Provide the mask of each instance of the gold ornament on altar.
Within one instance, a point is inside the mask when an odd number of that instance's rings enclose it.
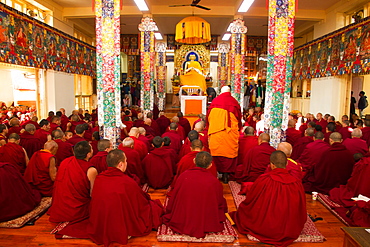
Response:
[[[195,16],[191,16],[185,18],[179,22],[176,26],[176,34],[175,38],[176,42],[180,43],[191,44],[200,44],[210,42],[211,40],[210,24],[203,19],[199,17]]]

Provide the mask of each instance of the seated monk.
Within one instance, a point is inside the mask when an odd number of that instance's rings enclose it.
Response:
[[[69,131],[68,131],[63,132],[65,133],[65,140],[67,141],[73,137],[73,132]]]
[[[108,169],[107,163],[106,159],[108,154],[113,148],[111,141],[110,141],[106,139],[103,139],[98,142],[98,153],[92,157],[89,161],[96,169],[98,173],[99,174],[104,171]]]
[[[138,237],[148,235],[153,229],[157,229],[161,223],[161,216],[163,213],[163,207],[159,200],[151,200],[149,195],[143,191],[134,181],[124,173],[127,166],[127,160],[123,151],[116,149],[109,152],[107,159],[108,169],[97,176],[93,189],[91,202],[89,219],[75,224],[71,224],[58,233],[80,238],[89,238],[96,244],[104,244],[104,246],[110,246],[115,244],[126,245],[130,237]]]
[[[243,164],[245,157],[248,151],[252,148],[258,145],[258,138],[255,134],[254,132],[254,128],[250,126],[246,126],[244,130],[244,134],[243,135],[239,137],[239,141],[238,158],[238,164]]]
[[[140,155],[140,159],[142,160],[146,157],[148,153],[148,149],[146,145],[141,141],[138,138],[140,133],[139,132],[138,128],[134,127],[132,127],[129,133],[128,132],[129,137],[133,139],[134,141],[134,148]]]
[[[206,129],[205,131],[205,123],[204,121],[200,121],[194,125],[194,131],[195,129],[198,133],[199,134],[198,139],[200,139],[202,142],[204,147],[204,151],[210,152],[209,148],[208,137],[208,133]]]
[[[179,118],[176,116],[174,116],[171,120],[172,123],[176,123],[177,125],[177,130],[176,130],[180,136],[182,141],[184,141],[187,135],[185,134],[185,130],[179,123]],[[167,132],[170,131],[170,128],[167,128]]]
[[[163,148],[165,149],[170,153],[171,159],[174,165],[173,167],[173,171],[176,172],[177,168],[177,166],[176,166],[179,160],[178,155],[172,148],[170,148],[171,143],[171,139],[167,136],[166,136],[164,137],[163,138],[164,143]]]
[[[140,156],[138,152],[134,149],[134,141],[131,137],[126,137],[118,147],[118,149],[122,150],[125,154],[127,162],[127,167],[126,171],[137,176],[140,180],[141,185],[142,183],[143,185],[146,181],[143,169],[142,168]]]
[[[165,132],[162,136],[162,138],[167,136],[168,137],[171,139],[171,143],[169,147],[173,149],[176,153],[177,155],[180,151],[182,146],[182,139],[178,132],[177,133],[178,127],[179,126],[175,123],[171,123],[169,127],[169,131]]]
[[[301,164],[297,163],[297,162],[290,158],[292,153],[292,147],[290,143],[286,142],[282,142],[278,144],[277,150],[284,152],[287,158],[287,162],[286,169],[289,173],[291,175],[301,181],[303,178],[302,168]],[[271,166],[268,166],[265,173],[270,172],[271,170]]]
[[[352,221],[356,226],[361,227],[370,227],[370,202],[361,201],[357,201],[353,211],[351,212],[350,217]]]
[[[20,120],[17,118],[15,117],[13,118],[9,121],[10,127],[8,131],[8,136],[10,136],[10,134],[15,133],[19,135],[21,135],[23,131],[23,127],[20,126]],[[38,124],[37,125],[38,127]]]
[[[41,150],[43,148],[43,144],[41,140],[34,135],[36,131],[36,127],[32,124],[28,124],[25,126],[25,130],[20,136],[20,144],[26,151],[29,158],[31,158],[33,154],[37,151]]]
[[[66,141],[73,145],[77,144],[77,143],[82,141],[86,141],[84,137],[84,136],[86,129],[85,125],[84,124],[80,124],[75,127],[75,132],[76,134],[74,135],[69,139]],[[75,114],[74,116],[76,116]]]
[[[182,126],[184,129],[186,137],[187,136],[191,129],[191,126],[189,120],[183,116],[183,114],[180,110],[178,113],[177,111],[177,116],[179,120],[178,124]]]
[[[90,194],[93,187],[94,181],[98,171],[88,161],[92,156],[92,149],[87,141],[78,142],[74,147],[74,156],[67,158],[61,163],[54,183],[53,198],[51,207],[48,212],[50,215],[49,221],[56,222],[75,221],[83,219],[89,215]]]
[[[93,151],[93,156],[97,154],[99,152],[98,149],[98,143],[100,139],[100,136],[99,131],[95,131],[94,133],[93,131],[92,137],[92,141],[89,142],[92,147]]]
[[[152,112],[148,112],[146,117],[151,120],[151,124],[150,126],[154,131],[154,133],[153,137],[158,136],[160,136],[162,134],[159,127],[159,126],[155,119],[154,121],[153,114]],[[158,118],[158,116],[155,117]]]
[[[350,126],[350,122],[348,120],[344,120],[342,123],[342,128],[340,128],[338,132],[342,135],[343,140],[344,142],[347,138],[351,138],[351,134],[352,128]]]
[[[353,155],[357,153],[362,153],[360,154],[364,155],[368,152],[368,148],[367,144],[365,140],[361,139],[362,135],[362,133],[361,129],[357,128],[356,128],[352,131],[351,136],[353,138],[347,138],[347,139],[343,141],[343,144],[351,153]]]
[[[333,132],[330,136],[330,143],[331,147],[326,151],[323,154],[320,160],[307,175],[304,181],[304,185],[305,191],[310,192],[314,191],[326,194],[332,189],[340,185],[344,185],[350,177],[352,172],[354,163],[354,159],[350,151],[346,149],[344,145],[341,144],[342,140],[341,134],[337,132]]]
[[[189,132],[187,137],[180,151],[179,155],[179,159],[180,159],[184,156],[190,152],[191,152],[191,145],[192,141],[198,139],[199,135],[199,133],[197,131],[193,130]]]
[[[329,140],[331,133],[335,132],[335,123],[331,122],[327,124],[326,130],[324,135],[325,139],[325,143],[326,141],[329,145],[330,144],[330,140]]]
[[[169,199],[165,214],[162,222],[176,232],[198,238],[203,238],[209,232],[221,232],[224,228],[223,223],[226,219],[225,214],[227,211],[227,206],[226,201],[223,196],[223,187],[216,177],[207,171],[212,164],[212,156],[207,152],[202,151],[197,154],[195,160],[196,167],[188,169],[179,176],[177,180],[176,185]]]
[[[42,119],[39,124],[40,128],[36,130],[35,134],[35,137],[39,138],[43,145],[49,140],[51,140],[50,124],[46,119]]]
[[[250,149],[246,155],[245,159],[243,164],[238,166],[236,170],[235,178],[237,182],[241,183],[242,182],[254,182],[259,176],[263,174],[268,166],[270,161],[269,161],[271,153],[275,151],[275,148],[271,147],[269,143],[270,141],[270,137],[267,133],[262,133],[258,138],[258,145]]]
[[[338,187],[334,188],[329,191],[329,198],[333,201],[345,207],[350,207],[355,206],[356,202],[350,198],[356,197],[360,194],[370,198],[370,182],[369,178],[370,172],[370,155],[369,153],[355,164],[351,176],[345,185],[341,185]]]
[[[141,127],[138,127],[139,133],[138,140],[142,141],[147,147],[147,150],[150,151],[151,149],[151,143],[150,139],[146,137],[146,132],[145,128]],[[155,136],[151,137],[154,138],[154,137]]]
[[[61,130],[61,118],[58,116],[53,116],[51,120],[50,127],[50,132],[52,133],[54,130],[59,129]]]
[[[281,151],[275,151],[271,154],[270,161],[271,171],[260,176],[254,183],[247,195],[245,200],[241,203],[237,211],[230,214],[236,224],[237,228],[240,233],[252,235],[264,243],[271,244],[277,246],[288,246],[299,236],[307,219],[306,203],[304,191],[301,181],[290,175],[286,169],[287,159],[285,154]]]
[[[146,136],[151,142],[152,140],[156,135],[156,132],[154,130],[151,126],[152,124],[152,120],[150,118],[146,118],[144,122],[144,126],[141,126],[145,129],[146,133]]]
[[[55,155],[57,151],[58,147],[57,143],[54,141],[49,141],[44,144],[44,149],[38,151],[34,154],[30,160],[25,172],[24,177],[25,181],[29,183],[33,189],[38,190],[42,196],[48,197],[52,196],[54,182],[56,177],[57,172]]]
[[[68,127],[66,127],[67,129],[65,130],[72,131],[70,132],[75,133],[75,128],[79,125],[86,123],[83,121],[82,120],[78,114],[79,113],[75,111],[77,110],[72,111],[74,112],[70,117],[71,121],[65,125]]]
[[[173,178],[173,166],[171,156],[163,147],[163,139],[158,136],[153,139],[153,143],[154,149],[146,156],[142,162],[142,166],[147,177],[148,183],[151,187],[155,189],[168,187],[171,183]]]
[[[330,148],[330,145],[325,142],[324,141],[324,134],[320,131],[319,131],[314,134],[313,140],[315,140],[307,145],[303,152],[297,161],[302,165],[303,172],[306,174],[310,172],[314,166],[318,163],[323,155],[324,152]]]
[[[159,117],[156,121],[158,125],[160,130],[160,134],[163,135],[166,131],[166,130],[169,126],[171,122],[165,115],[165,114],[163,111],[159,113]]]
[[[298,130],[297,131],[295,127],[296,123],[296,120],[294,119],[292,119],[288,121],[288,127],[286,131],[286,141],[292,145],[293,147],[295,143],[299,138],[300,138],[302,133]]]
[[[6,144],[7,142],[8,137],[7,139],[7,137],[8,129],[6,125],[4,124],[0,124],[0,146],[2,146]]]
[[[17,168],[13,165],[9,163],[5,162],[0,162],[0,188],[2,188],[0,191],[0,222],[11,220],[24,215],[29,212],[33,210],[41,201],[41,197],[38,191],[32,189],[30,185],[24,180],[21,174]]]
[[[143,127],[144,125],[144,114],[142,113],[138,113],[137,118],[133,123],[133,127],[138,127],[136,128],[140,127]]]
[[[312,128],[307,128],[304,132],[304,136],[297,139],[293,147],[291,158],[295,160],[299,158],[309,143],[313,142],[313,137],[315,133],[315,130]]]
[[[25,149],[21,146],[19,145],[20,141],[20,137],[17,133],[12,133],[9,137],[8,142],[0,148],[0,162],[4,162],[12,164],[19,170],[21,174],[24,174],[27,164],[28,166],[29,159]]]
[[[52,132],[52,136],[53,140],[57,143],[58,147],[58,149],[55,155],[56,160],[56,164],[57,168],[58,168],[61,162],[65,159],[69,157],[73,156],[73,145],[68,142],[65,141],[65,135],[62,130],[58,129],[57,129]]]

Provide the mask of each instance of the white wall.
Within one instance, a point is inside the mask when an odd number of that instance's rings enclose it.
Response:
[[[3,101],[8,106],[12,103],[14,99],[12,82],[11,73],[11,71],[9,70],[0,70],[1,85],[0,96],[0,101]]]
[[[346,99],[348,94],[347,89],[347,79],[346,75],[341,77],[334,77],[316,78],[311,80],[311,92],[310,107],[309,111],[315,115],[319,112],[324,114],[329,113],[330,115],[334,115],[336,119],[340,119],[343,114],[349,114],[345,112],[346,108],[346,104],[349,104]]]
[[[216,87],[218,85],[218,81],[217,72],[218,62],[210,62],[210,73],[212,77],[213,81],[213,87]]]
[[[171,80],[173,76],[174,72],[174,62],[168,62],[166,63],[167,69],[167,74],[166,81],[167,85],[166,89],[166,93],[170,93],[174,92],[172,90],[172,82]]]

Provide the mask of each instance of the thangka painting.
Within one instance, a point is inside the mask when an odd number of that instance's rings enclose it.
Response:
[[[9,63],[19,65],[72,73],[87,75],[95,77],[96,71],[96,53],[94,47],[80,41],[71,36],[5,5],[0,2],[0,62]]]
[[[363,74],[370,73],[370,19],[369,17],[358,23],[352,24],[343,28],[328,34],[300,47],[296,48],[294,52],[294,58],[293,79],[305,79],[356,73]]]

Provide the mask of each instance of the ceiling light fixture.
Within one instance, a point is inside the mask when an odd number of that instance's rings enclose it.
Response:
[[[156,39],[159,40],[163,40],[163,35],[162,37],[161,33],[157,32],[154,33]]]
[[[222,38],[223,41],[228,41],[230,39],[231,35],[230,33],[225,33]]]
[[[242,4],[240,6],[238,10],[238,12],[247,12],[250,7],[254,1],[255,0],[244,0]]]
[[[149,11],[149,9],[145,1],[143,0],[134,0],[134,1],[141,12],[142,11]]]

